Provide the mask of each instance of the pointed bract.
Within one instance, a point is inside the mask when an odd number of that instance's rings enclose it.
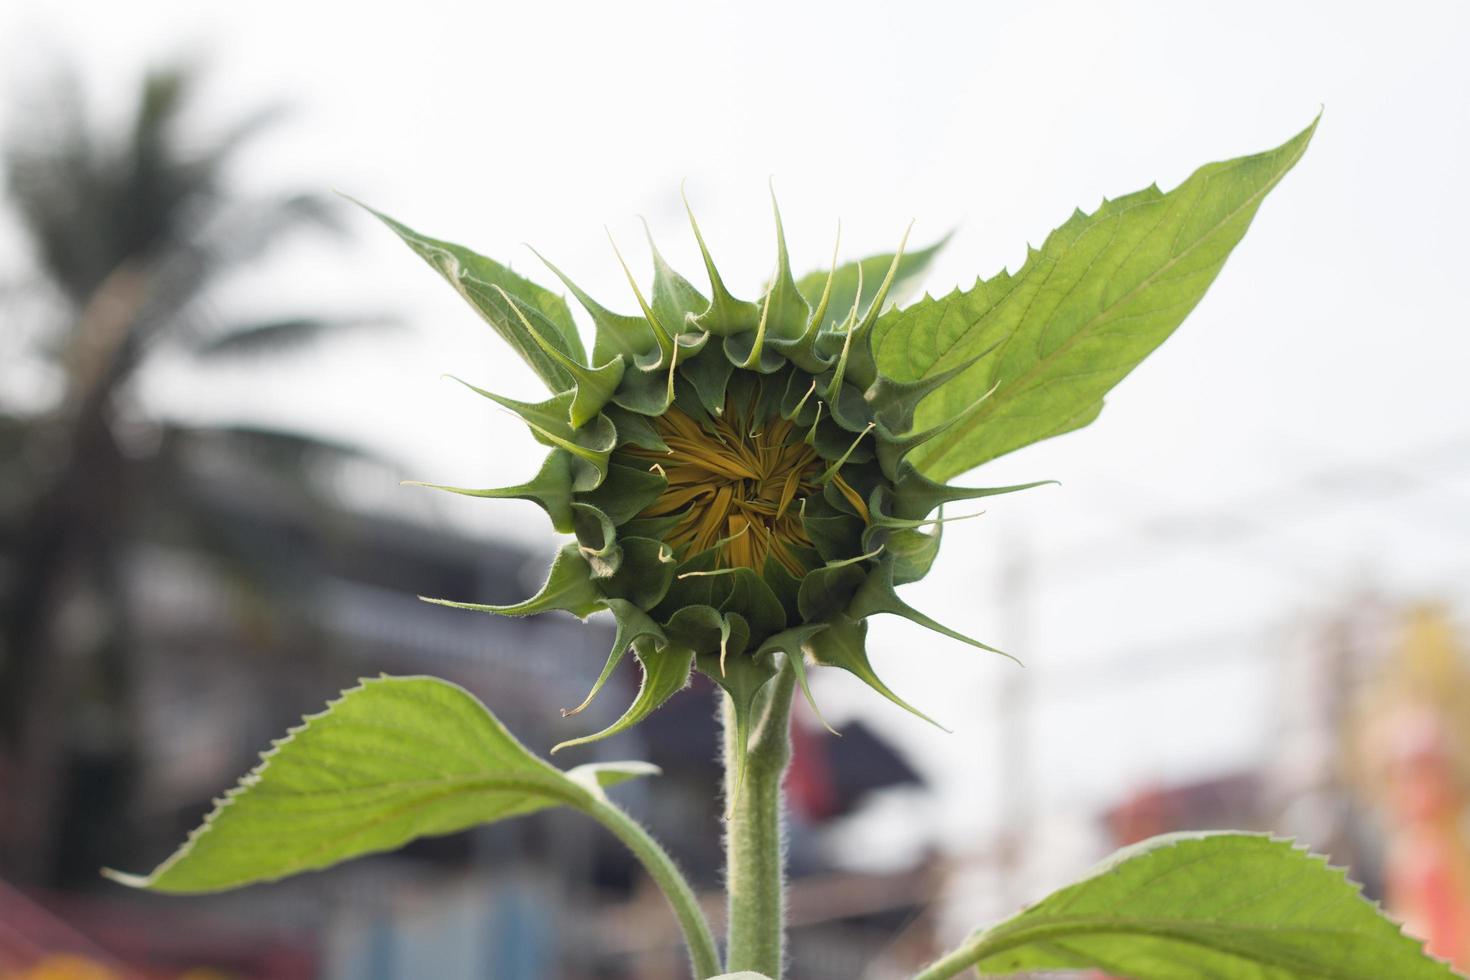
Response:
[[[508,605],[494,605],[455,601],[421,596],[422,601],[453,608],[516,617],[533,615],[553,610],[562,610],[584,619],[603,606],[605,598],[593,580],[592,569],[574,542],[565,546],[557,554],[544,585],[536,595],[522,602]]]

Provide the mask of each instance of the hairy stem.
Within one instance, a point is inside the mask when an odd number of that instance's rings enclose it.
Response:
[[[721,973],[718,951],[710,929],[692,889],[670,857],[639,823],[618,807],[605,800],[597,800],[586,810],[595,818],[615,834],[636,856],[662,891],[673,910],[682,930],[695,980],[714,977]]]
[[[794,671],[784,665],[777,677],[767,685],[753,724],[742,785],[736,786],[734,742],[736,728],[733,707],[727,696],[723,708],[726,806],[730,808],[726,836],[726,884],[728,896],[728,943],[726,971],[750,970],[778,980],[782,975],[784,932],[784,859],[782,781],[790,756],[790,711],[794,687]]]

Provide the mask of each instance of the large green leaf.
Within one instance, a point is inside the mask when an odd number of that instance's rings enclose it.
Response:
[[[527,322],[546,342],[579,364],[587,364],[584,347],[565,299],[504,266],[465,247],[425,236],[393,219],[364,205],[459,292],[555,393],[572,387],[573,377],[526,329]]]
[[[1449,980],[1455,976],[1449,967],[1425,955],[1418,942],[1402,934],[1338,869],[1288,842],[1257,835],[1222,833],[1167,835],[1121,851],[1079,883],[1063,889],[1008,920],[974,935],[964,946],[921,974],[923,980],[954,976],[973,966],[984,974],[1067,969],[1095,969],[1137,980],[1181,980],[1198,977],[1291,980],[1314,978],[1346,980]]]
[[[994,346],[993,352],[940,388],[920,406],[915,427],[921,431],[970,411],[964,418],[909,457],[929,476],[942,481],[1022,446],[1086,425],[1098,413],[1103,395],[1173,332],[1204,295],[1266,196],[1304,153],[1316,127],[1316,121],[1292,140],[1268,152],[1204,166],[1167,194],[1154,187],[1106,202],[1090,216],[1078,211],[1029,255],[1019,272],[977,281],[973,288],[886,313],[875,328],[874,348],[880,372],[901,381],[919,380],[950,369]]]
[[[447,833],[561,804],[598,814],[603,787],[657,770],[645,763],[588,764],[563,773],[531,754],[467,690],[432,677],[381,677],[364,681],[278,742],[178,850],[148,876],[105,872],[124,884],[165,892],[209,892],[323,868],[356,856],[394,849],[416,838]]]

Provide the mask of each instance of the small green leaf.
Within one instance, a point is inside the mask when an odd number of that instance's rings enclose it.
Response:
[[[921,979],[948,977],[974,966],[985,975],[1065,969],[1095,969],[1140,980],[1174,980],[1185,977],[1374,980],[1449,980],[1455,976],[1449,967],[1426,956],[1419,945],[1361,896],[1342,870],[1284,840],[1238,833],[1166,835],[1120,851],[1081,882],[1063,889],[1017,915],[974,935],[964,946],[920,975]]]
[[[445,278],[517,352],[554,393],[562,391],[571,385],[571,376],[524,328],[514,309],[501,295],[502,290],[521,302],[523,311],[547,341],[573,360],[586,364],[586,354],[569,309],[564,299],[492,260],[461,246],[427,237],[383,214],[362,205],[391,229],[422,258]]]
[[[172,893],[210,892],[324,868],[356,856],[392,850],[418,837],[440,835],[557,805],[594,809],[602,787],[657,771],[644,763],[597,764],[561,772],[528,752],[475,697],[454,684],[431,677],[383,677],[365,680],[274,745],[257,767],[226,795],[184,845],[148,876],[104,872],[125,885]]]
[[[1203,166],[1167,195],[1154,187],[1107,202],[1089,216],[1079,211],[1035,249],[1015,276],[1004,272],[971,288],[885,314],[878,324],[873,348],[882,373],[900,382],[916,381],[949,369],[997,344],[996,350],[931,395],[918,410],[918,426],[933,427],[950,420],[970,406],[978,393],[995,389],[993,396],[956,426],[914,452],[913,461],[928,476],[943,481],[1020,447],[1083,426],[1096,417],[1103,396],[1173,332],[1204,294],[1247,229],[1263,199],[1303,155],[1316,127],[1316,122],[1274,151]]]

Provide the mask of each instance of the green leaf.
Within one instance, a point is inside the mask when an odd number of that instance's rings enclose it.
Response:
[[[964,946],[918,976],[924,980],[953,976],[972,966],[985,974],[1093,968],[1137,980],[1175,980],[1179,978],[1341,978],[1345,980],[1447,980],[1455,976],[1449,967],[1424,955],[1418,942],[1402,934],[1338,869],[1286,841],[1238,833],[1166,835],[1120,851],[1081,882],[1061,890],[1010,919],[974,935]]]
[[[274,745],[258,766],[224,797],[187,842],[148,876],[106,872],[109,877],[131,886],[172,893],[209,892],[320,869],[357,856],[391,850],[419,837],[440,835],[561,804],[595,811],[605,786],[657,771],[645,763],[599,764],[562,772],[529,753],[475,697],[456,685],[433,677],[385,677],[366,679]]]
[[[926,475],[942,481],[1023,446],[1088,424],[1100,409],[1102,396],[1173,332],[1204,294],[1249,225],[1264,197],[1303,155],[1318,123],[1314,123],[1290,141],[1268,152],[1204,166],[1166,195],[1155,186],[1105,203],[1091,216],[1079,211],[1034,251],[1014,276],[1004,272],[971,288],[885,314],[876,327],[874,349],[881,372],[899,381],[914,381],[947,370],[993,345],[997,349],[930,396],[920,407],[917,425],[926,429],[957,417],[981,393],[995,389],[987,401],[957,425],[914,452],[912,459]]]
[[[585,364],[588,359],[565,299],[490,259],[461,246],[424,236],[387,216],[362,205],[382,221],[460,293],[555,393],[571,386],[573,378],[525,329],[515,307],[505,301],[500,289],[519,302],[521,311],[546,341],[574,361]]]
[[[825,315],[820,328],[830,330],[840,323],[856,304],[860,316],[868,307],[877,293],[894,258],[894,253],[883,253],[839,266],[833,272],[828,269],[813,271],[801,277],[796,284],[797,289],[813,306],[820,300],[830,274],[832,284]],[[886,300],[891,303],[901,302],[915,289],[932,260],[947,243],[951,235],[947,235],[924,249],[904,252],[897,269]],[[862,297],[857,296],[861,271]]]

